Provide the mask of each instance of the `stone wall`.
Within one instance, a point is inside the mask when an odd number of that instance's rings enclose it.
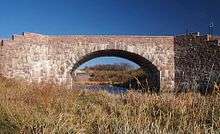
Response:
[[[47,81],[59,84],[71,85],[72,80],[71,73],[72,68],[84,58],[90,54],[102,50],[121,50],[133,54],[139,55],[155,65],[160,72],[160,83],[161,90],[170,89],[171,91],[174,87],[174,84],[177,89],[188,88],[195,88],[205,81],[213,82],[214,81],[219,81],[220,67],[220,46],[216,45],[219,41],[219,36],[210,37],[210,36],[186,35],[174,37],[166,36],[49,36],[32,33],[25,33],[22,35],[16,35],[12,36],[12,39],[1,41],[0,50],[0,72],[4,77],[22,79],[31,82],[38,82]],[[141,62],[137,60],[136,62]]]
[[[86,56],[94,52],[102,50],[123,50],[123,51],[136,54],[148,60],[160,70],[161,89],[164,90],[169,88],[172,90],[175,82],[175,88],[194,88],[204,81],[218,81],[220,72],[220,46],[214,44],[220,40],[213,40],[208,36],[197,36],[193,35],[173,37],[165,36],[85,36],[48,36],[31,33],[25,33],[22,35],[15,35],[11,37],[13,39],[1,41],[0,58],[0,71],[2,75],[11,78],[23,79],[30,82],[36,81],[38,82],[47,81],[54,82],[58,84],[65,84],[69,85],[72,81],[70,73],[73,66]],[[219,39],[219,36],[215,36],[214,39]]]
[[[172,90],[174,86],[174,37],[168,36],[99,36],[48,36],[37,34],[29,33],[25,33],[22,35],[17,35],[13,36],[11,40],[4,40],[1,47],[1,53],[0,62],[1,74],[6,77],[13,78],[20,78],[30,82],[36,81],[38,82],[47,81],[54,82],[58,84],[62,84],[71,85],[72,79],[70,73],[74,64],[78,63],[85,56],[90,53],[102,50],[121,50],[139,55],[150,61],[154,65],[160,70],[161,90],[167,89]]]
[[[200,39],[202,38],[195,36],[189,35],[187,36],[179,36],[175,38],[175,73],[175,87],[178,89],[196,89],[201,88],[201,85],[205,84],[203,83],[208,83],[213,84],[214,81],[219,81],[220,79],[220,47],[215,44],[216,41],[206,38]]]

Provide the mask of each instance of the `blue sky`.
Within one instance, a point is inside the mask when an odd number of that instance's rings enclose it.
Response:
[[[131,65],[135,68],[139,68],[139,65],[135,64],[135,63],[123,58],[115,57],[111,56],[113,57],[101,57],[95,58],[87,62],[86,62],[79,67],[79,68],[83,68],[87,66],[93,66],[97,64],[116,64],[120,62],[121,63],[126,63]]]
[[[204,33],[208,33],[208,26],[210,22],[214,22],[215,26],[215,30],[214,33],[220,35],[220,0],[0,0],[1,5],[0,18],[0,38],[5,38],[11,36],[11,34],[19,34],[23,32],[35,32],[45,34],[53,34],[57,35],[64,34],[87,34],[91,35],[98,34],[131,35],[168,35],[183,34],[188,28],[188,31],[198,31]]]
[[[219,10],[220,0],[143,0],[1,0],[0,23],[0,37],[7,37],[14,33],[31,32],[35,32],[45,34],[117,34],[132,34],[141,35],[145,34],[160,35],[170,35],[184,33],[187,29],[190,31],[194,31],[207,32],[209,23],[213,21],[216,26],[215,33],[220,35],[220,23]]]

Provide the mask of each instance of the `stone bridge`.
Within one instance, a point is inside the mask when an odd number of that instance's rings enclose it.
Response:
[[[125,58],[138,64],[145,70],[151,74],[149,78],[155,88],[159,88],[163,91],[172,91],[176,88],[178,88],[183,85],[187,85],[188,84],[191,89],[194,80],[197,82],[210,75],[210,71],[214,72],[215,76],[215,80],[219,79],[218,75],[220,71],[220,48],[218,45],[218,39],[212,39],[211,41],[209,36],[188,35],[180,36],[113,36],[50,36],[32,33],[24,33],[21,35],[13,35],[11,39],[1,41],[0,60],[0,73],[4,76],[10,78],[22,79],[31,82],[53,82],[57,84],[63,84],[69,86],[73,83],[72,72],[78,67],[85,62],[97,57],[104,56],[115,56]]]

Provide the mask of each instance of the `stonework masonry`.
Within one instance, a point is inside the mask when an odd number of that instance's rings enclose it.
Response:
[[[191,85],[194,79],[198,81],[202,78],[199,78],[205,76],[211,71],[217,75],[220,74],[220,47],[209,42],[206,37],[184,36],[175,37],[173,36],[50,36],[32,33],[25,33],[22,35],[16,35],[12,36],[12,39],[1,41],[0,60],[0,71],[1,75],[10,78],[22,79],[31,82],[53,82],[57,84],[63,84],[71,87],[73,80],[71,74],[73,67],[89,54],[100,51],[108,52],[110,50],[120,50],[124,52],[138,55],[146,59],[151,63],[156,66],[160,73],[160,85],[161,91],[174,91],[174,89],[187,82]],[[141,61],[137,61],[138,64]]]
[[[179,36],[175,37],[175,44],[174,48],[175,54],[175,87],[181,89],[185,88],[188,89],[194,89],[198,88],[201,84],[217,82],[218,84],[220,81],[220,45],[218,44],[219,40],[215,37],[215,40],[210,40],[210,37],[207,36],[199,37],[193,35],[190,35],[186,36]]]

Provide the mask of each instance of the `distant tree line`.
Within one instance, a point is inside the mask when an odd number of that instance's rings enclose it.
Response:
[[[96,64],[98,65],[88,67],[87,65],[84,69],[85,70],[90,70],[105,71],[127,71],[135,69],[135,67],[130,64],[124,63],[116,63],[118,64],[114,63],[116,64]]]

